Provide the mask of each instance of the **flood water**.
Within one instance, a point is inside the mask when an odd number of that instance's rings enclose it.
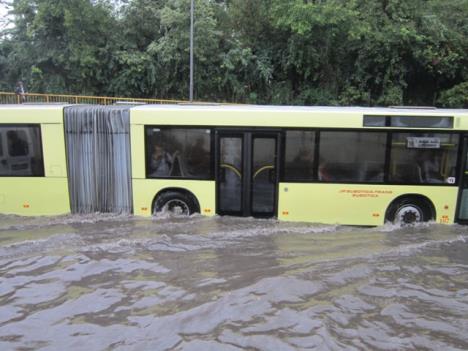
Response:
[[[223,217],[157,218],[150,219],[96,214],[97,215],[30,218],[0,215],[0,350],[315,350],[468,350],[468,227],[431,224],[401,229],[390,226],[363,228]]]

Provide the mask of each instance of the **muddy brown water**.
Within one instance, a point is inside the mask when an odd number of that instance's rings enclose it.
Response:
[[[468,227],[431,224],[402,229],[391,226],[372,228],[349,227],[224,217],[209,218],[198,216],[187,218],[165,217],[151,219],[97,214],[86,216],[25,218],[13,216],[0,216],[0,350],[342,350],[468,350]]]

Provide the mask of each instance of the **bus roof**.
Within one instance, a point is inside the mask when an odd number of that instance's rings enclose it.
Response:
[[[395,108],[391,107],[384,108],[380,107],[338,107],[316,106],[311,107],[297,106],[277,106],[243,105],[199,104],[181,104],[177,105],[139,105],[131,108],[131,120],[132,124],[163,125],[196,125],[236,127],[302,127],[343,128],[363,128],[363,116],[405,116],[438,117],[455,117],[454,129],[468,129],[468,109],[447,109],[400,107]]]
[[[32,104],[26,103],[24,104],[20,104],[0,105],[0,123],[51,123],[53,124],[58,123],[63,123],[63,108],[69,104]]]
[[[166,104],[140,105],[132,107],[132,110],[200,110],[204,111],[208,110],[227,111],[257,111],[280,112],[306,112],[317,113],[324,112],[328,113],[333,112],[345,113],[378,114],[387,114],[391,115],[398,114],[433,115],[462,114],[468,114],[468,109],[449,109],[430,107],[417,107],[407,106],[385,107],[364,107],[354,106],[350,107],[330,106],[295,106],[273,105],[223,104],[198,103],[188,104]]]
[[[468,109],[442,109],[427,107],[340,107],[318,106],[283,106],[261,105],[223,104],[207,104],[195,103],[193,104],[175,104],[141,105],[130,107],[132,124],[161,125],[215,126],[238,127],[288,127],[363,128],[363,116],[411,116],[434,117],[454,117],[453,129],[468,130]],[[36,104],[28,104],[0,105],[0,123],[63,123],[63,109],[68,106],[80,106],[66,103]]]
[[[72,104],[60,103],[26,103],[22,104],[0,104],[0,108],[3,109],[55,109],[62,109],[66,106],[70,106]]]

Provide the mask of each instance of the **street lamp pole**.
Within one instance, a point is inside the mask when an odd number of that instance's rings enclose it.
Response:
[[[193,77],[193,69],[194,71],[193,62],[193,49],[194,21],[194,0],[191,0],[190,17],[190,78],[189,95],[189,99],[191,103],[193,100],[193,84],[194,86]]]

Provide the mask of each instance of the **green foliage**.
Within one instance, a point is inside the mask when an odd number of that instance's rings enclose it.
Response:
[[[468,28],[467,24],[468,0],[281,0],[195,0],[195,99],[234,102],[315,105],[439,105],[457,107],[466,106],[468,71]],[[30,91],[187,99],[188,93],[189,59],[189,18],[190,0],[131,0],[118,2],[109,0],[13,0],[15,27],[0,35],[0,89],[12,89],[16,80],[24,79]]]
[[[109,60],[108,49],[114,46],[112,32],[116,21],[110,16],[111,9],[106,2],[93,2],[82,0],[69,1],[63,0],[40,0],[34,1],[14,0],[15,27],[10,37],[1,43],[12,47],[8,57],[9,70],[17,79],[21,78],[29,82],[29,90],[34,91],[86,93],[99,93],[109,77],[106,64]]]
[[[441,105],[445,107],[462,108],[468,108],[468,82],[464,82],[457,85],[450,89],[443,91],[438,101]]]

